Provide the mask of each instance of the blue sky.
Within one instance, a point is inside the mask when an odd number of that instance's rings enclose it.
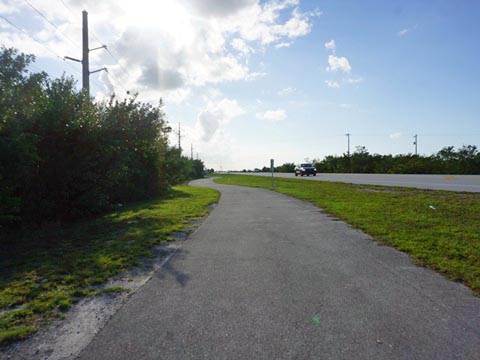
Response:
[[[371,153],[394,154],[414,152],[413,135],[418,134],[419,153],[430,154],[448,145],[479,144],[480,134],[479,68],[480,42],[479,1],[311,1],[289,0],[264,1],[248,0],[164,0],[160,2],[102,1],[100,7],[93,1],[71,0],[4,0],[0,5],[0,15],[25,31],[29,37],[0,18],[2,44],[37,54],[36,67],[58,77],[64,72],[79,79],[80,64],[67,65],[53,54],[80,57],[80,29],[81,9],[89,10],[91,48],[106,43],[114,56],[100,50],[92,53],[91,68],[107,66],[110,74],[92,75],[92,94],[100,99],[114,92],[120,96],[128,89],[138,91],[142,100],[154,102],[163,97],[168,121],[176,128],[181,121],[185,153],[190,154],[190,143],[208,167],[224,170],[263,167],[273,157],[277,164],[300,161],[347,152],[346,132],[351,134],[351,150],[364,145]],[[28,3],[40,11],[57,29],[40,16]],[[177,141],[172,133],[172,144]]]

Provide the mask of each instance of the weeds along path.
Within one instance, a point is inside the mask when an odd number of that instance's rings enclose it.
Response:
[[[408,256],[389,247],[380,245],[362,232],[326,214],[318,207],[269,190],[216,184],[210,178],[193,184],[218,189],[222,195],[216,208],[185,244],[151,280],[133,296],[80,355],[78,359],[178,359],[182,358],[269,359],[475,359],[480,352],[480,300],[462,285],[449,281],[432,271],[414,265]]]

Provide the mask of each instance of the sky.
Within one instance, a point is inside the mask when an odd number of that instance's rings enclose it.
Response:
[[[37,55],[31,71],[45,71],[53,77],[74,76],[81,88],[81,64],[63,60],[64,55],[81,59],[81,30],[82,10],[88,11],[90,49],[107,44],[108,51],[101,49],[90,52],[90,71],[107,67],[108,73],[102,71],[91,75],[91,94],[99,101],[115,93],[120,98],[128,92],[138,92],[140,100],[157,104],[162,98],[167,120],[175,131],[171,135],[171,145],[178,146],[178,126],[181,130],[181,146],[185,155],[201,158],[207,167],[219,170],[239,170],[267,166],[273,158],[276,165],[323,158],[328,155],[341,155],[347,152],[347,134],[350,134],[350,152],[363,145],[370,153],[403,154],[415,152],[413,136],[418,134],[418,154],[431,155],[446,146],[480,145],[480,80],[479,1],[427,0],[326,0],[322,1],[290,0],[101,0],[0,0],[0,45]]]

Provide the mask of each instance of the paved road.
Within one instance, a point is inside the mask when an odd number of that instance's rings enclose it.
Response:
[[[318,207],[266,190],[214,184],[210,178],[194,184],[218,189],[223,193],[218,206],[183,246],[147,284],[134,294],[93,341],[80,355],[79,359],[394,359],[480,359],[480,299],[475,297],[464,286],[446,280],[432,271],[414,266],[407,256],[386,246],[380,246],[363,233],[326,215]]]
[[[339,174],[321,173],[315,177],[311,176],[297,177],[298,178],[321,181],[336,181],[359,184],[367,184],[389,186],[393,186],[412,187],[426,189],[455,191],[470,192],[480,192],[480,175],[417,175],[383,174]],[[275,173],[275,177],[295,178],[295,175],[291,173]],[[271,173],[234,173],[236,174],[266,176],[271,176]]]

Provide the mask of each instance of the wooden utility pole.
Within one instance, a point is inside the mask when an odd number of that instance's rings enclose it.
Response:
[[[418,136],[416,133],[414,136],[414,143],[413,143],[415,146],[415,155],[417,155],[417,152],[418,148],[417,150],[418,142]]]

